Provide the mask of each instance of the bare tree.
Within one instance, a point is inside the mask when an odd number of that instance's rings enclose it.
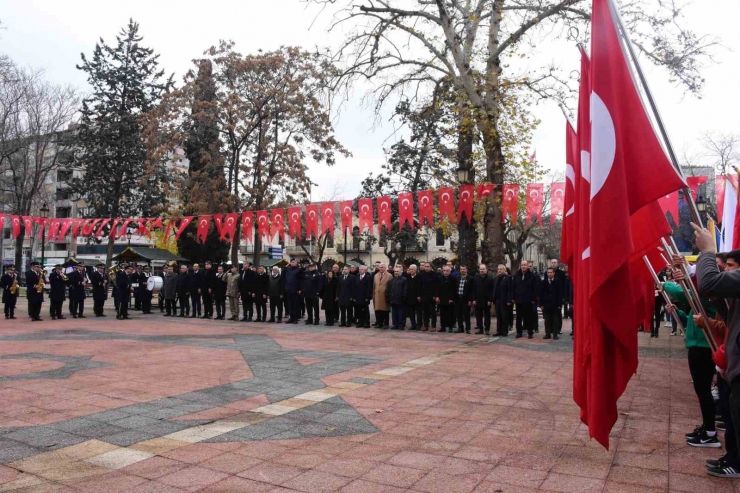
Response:
[[[30,215],[39,208],[42,202],[50,199],[45,183],[60,165],[60,159],[69,149],[71,141],[69,128],[79,105],[80,98],[74,88],[51,83],[44,80],[41,72],[19,68],[11,63],[3,69],[0,84],[0,190],[6,211],[11,214]],[[21,233],[15,240],[15,264],[21,266],[24,229],[22,225]]]
[[[719,174],[724,175],[734,173],[734,167],[740,165],[740,135],[728,132],[724,133],[709,132],[704,135],[702,139],[702,144],[707,158],[711,160],[713,165]]]

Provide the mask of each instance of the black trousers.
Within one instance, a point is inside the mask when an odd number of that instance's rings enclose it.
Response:
[[[558,307],[554,309],[543,309],[543,316],[545,328],[545,335],[558,335],[561,331],[561,319],[562,314],[561,307]]]
[[[242,297],[243,319],[247,320],[251,320],[253,317],[253,299],[251,294],[242,293]]]
[[[53,302],[50,301],[50,317],[55,318],[57,318],[63,316],[62,313],[63,305],[63,301]]]
[[[281,296],[270,296],[270,319],[275,320],[276,312],[277,310],[277,319],[281,321],[283,314],[283,301]]]
[[[651,335],[658,336],[659,329],[663,318],[663,314],[662,309],[664,304],[664,300],[662,296],[655,297],[654,313],[654,317],[653,322],[651,328]]]
[[[42,305],[43,302],[30,302],[29,300],[28,307],[28,311],[29,317],[33,319],[40,318],[40,316]]]
[[[319,297],[309,297],[305,297],[306,313],[307,322],[312,323],[318,323],[320,319],[319,318]]]
[[[11,297],[9,302],[4,304],[4,312],[6,317],[14,316],[14,312],[17,300],[17,297],[13,296],[14,297]]]
[[[455,310],[457,321],[457,326],[459,330],[465,330],[466,332],[470,332],[471,324],[471,307],[465,302],[458,302],[455,306]]]
[[[496,307],[496,313],[497,335],[508,335],[509,325],[509,306],[502,302],[497,302]]]
[[[422,325],[423,321],[423,310],[421,304],[414,305],[406,305],[404,312],[405,319],[409,319],[411,322],[411,329],[415,330]]]
[[[385,310],[375,310],[376,325],[380,327],[387,327],[389,324],[389,320],[390,312]]]
[[[455,304],[440,304],[439,308],[440,312],[440,328],[445,329],[445,328],[451,331],[455,323]]]
[[[330,303],[325,303],[324,308],[326,322],[332,325],[337,318],[337,305],[333,303],[329,304]]]
[[[734,422],[732,416],[730,403],[731,391],[730,385],[719,375],[717,375],[717,385],[720,399],[718,409],[720,412],[726,427],[725,434],[725,447],[729,457],[728,463],[736,467],[740,466],[740,456],[737,441],[736,432],[734,429]]]
[[[290,292],[286,293],[288,300],[288,316],[290,321],[297,321],[300,316],[301,312],[302,299],[300,295],[296,292]]]
[[[136,288],[134,291],[134,310],[140,310],[142,309],[141,296],[141,288]]]
[[[513,303],[509,305],[507,305],[507,311],[508,313],[507,320],[509,327],[509,329],[513,329],[514,325],[514,307]]]
[[[153,293],[147,289],[144,289],[140,292],[141,308],[144,313],[151,313],[152,301]]]
[[[216,315],[218,318],[225,317],[226,309],[226,302],[225,297],[221,297],[217,298],[215,297],[214,296],[213,301],[215,305]]]
[[[688,347],[688,358],[689,368],[693,383],[694,389],[699,401],[702,417],[703,425],[707,431],[715,431],[715,406],[711,390],[712,383],[715,372],[715,364],[712,358],[712,351],[708,348]]]
[[[180,310],[180,316],[188,316],[190,312],[190,302],[189,304],[190,299],[189,295],[185,293],[178,294]]]
[[[353,320],[353,307],[350,303],[350,305],[340,305],[340,325],[350,325]]]
[[[201,314],[201,307],[202,309],[201,300],[201,295],[199,294],[191,294],[191,299],[192,311],[191,316],[200,316]]]
[[[212,318],[213,316],[214,299],[211,293],[204,292],[202,295],[203,305],[203,312],[204,316],[208,318]]]
[[[434,301],[422,301],[422,326],[427,327],[436,328],[437,323],[437,319],[436,308]]]
[[[119,317],[124,317],[122,318],[128,317],[129,300],[130,299],[126,298],[124,299],[120,299],[119,302],[118,313]]]
[[[104,309],[105,300],[94,300],[93,308],[94,312],[94,314],[98,316],[103,315]]]
[[[166,299],[164,300],[165,304],[165,310],[167,315],[171,315],[172,316],[177,315],[176,300],[174,299]]]
[[[70,299],[70,310],[73,316],[79,316],[83,315],[84,311],[84,299],[78,300],[77,300]]]
[[[537,324],[537,316],[534,310],[534,303],[517,303],[516,330],[517,335],[522,335],[523,331],[526,331],[529,335],[533,334]]]
[[[485,329],[485,332],[490,332],[491,321],[490,306],[487,305],[487,303],[479,303],[475,305],[476,325],[476,329]]]

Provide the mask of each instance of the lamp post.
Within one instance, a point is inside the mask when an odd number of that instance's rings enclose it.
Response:
[[[707,210],[707,202],[703,195],[699,194],[697,199],[696,204],[698,212],[702,215],[702,220],[706,220],[704,216]]]
[[[41,258],[42,270],[45,266],[45,234],[42,234],[41,237],[42,244],[41,249]],[[40,214],[42,218],[48,218],[50,210],[46,201],[40,209]]]
[[[462,218],[458,226],[459,237],[458,254],[458,269],[463,265],[467,265],[466,251],[467,241],[467,222],[471,219],[466,217],[464,221]],[[469,179],[469,169],[464,166],[460,166],[457,170],[457,177],[459,184],[466,184]]]
[[[126,233],[126,237],[128,241],[128,245],[130,248],[132,236],[132,233],[130,229],[128,229]]]

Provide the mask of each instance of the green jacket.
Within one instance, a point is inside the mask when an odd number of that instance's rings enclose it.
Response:
[[[705,337],[703,332],[694,322],[693,317],[694,313],[692,309],[688,315],[677,309],[676,313],[683,323],[685,319],[684,325],[686,329],[685,342],[686,347],[699,347],[708,348],[710,347]],[[668,295],[674,300],[680,303],[688,303],[682,288],[677,284],[673,282],[667,282],[663,284],[663,288]],[[702,299],[702,303],[709,317],[713,318],[717,312],[708,300]]]

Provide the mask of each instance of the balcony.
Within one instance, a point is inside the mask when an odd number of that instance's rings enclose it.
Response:
[[[251,255],[255,253],[255,249],[253,244],[249,244],[245,245],[241,245],[239,250],[241,255]],[[269,254],[269,249],[271,245],[262,244],[260,249],[257,253],[264,254]]]
[[[370,242],[355,242],[355,244],[351,244],[354,242],[348,242],[347,246],[345,251],[345,245],[342,241],[336,245],[336,252],[341,253],[356,253],[371,252],[371,246]]]

